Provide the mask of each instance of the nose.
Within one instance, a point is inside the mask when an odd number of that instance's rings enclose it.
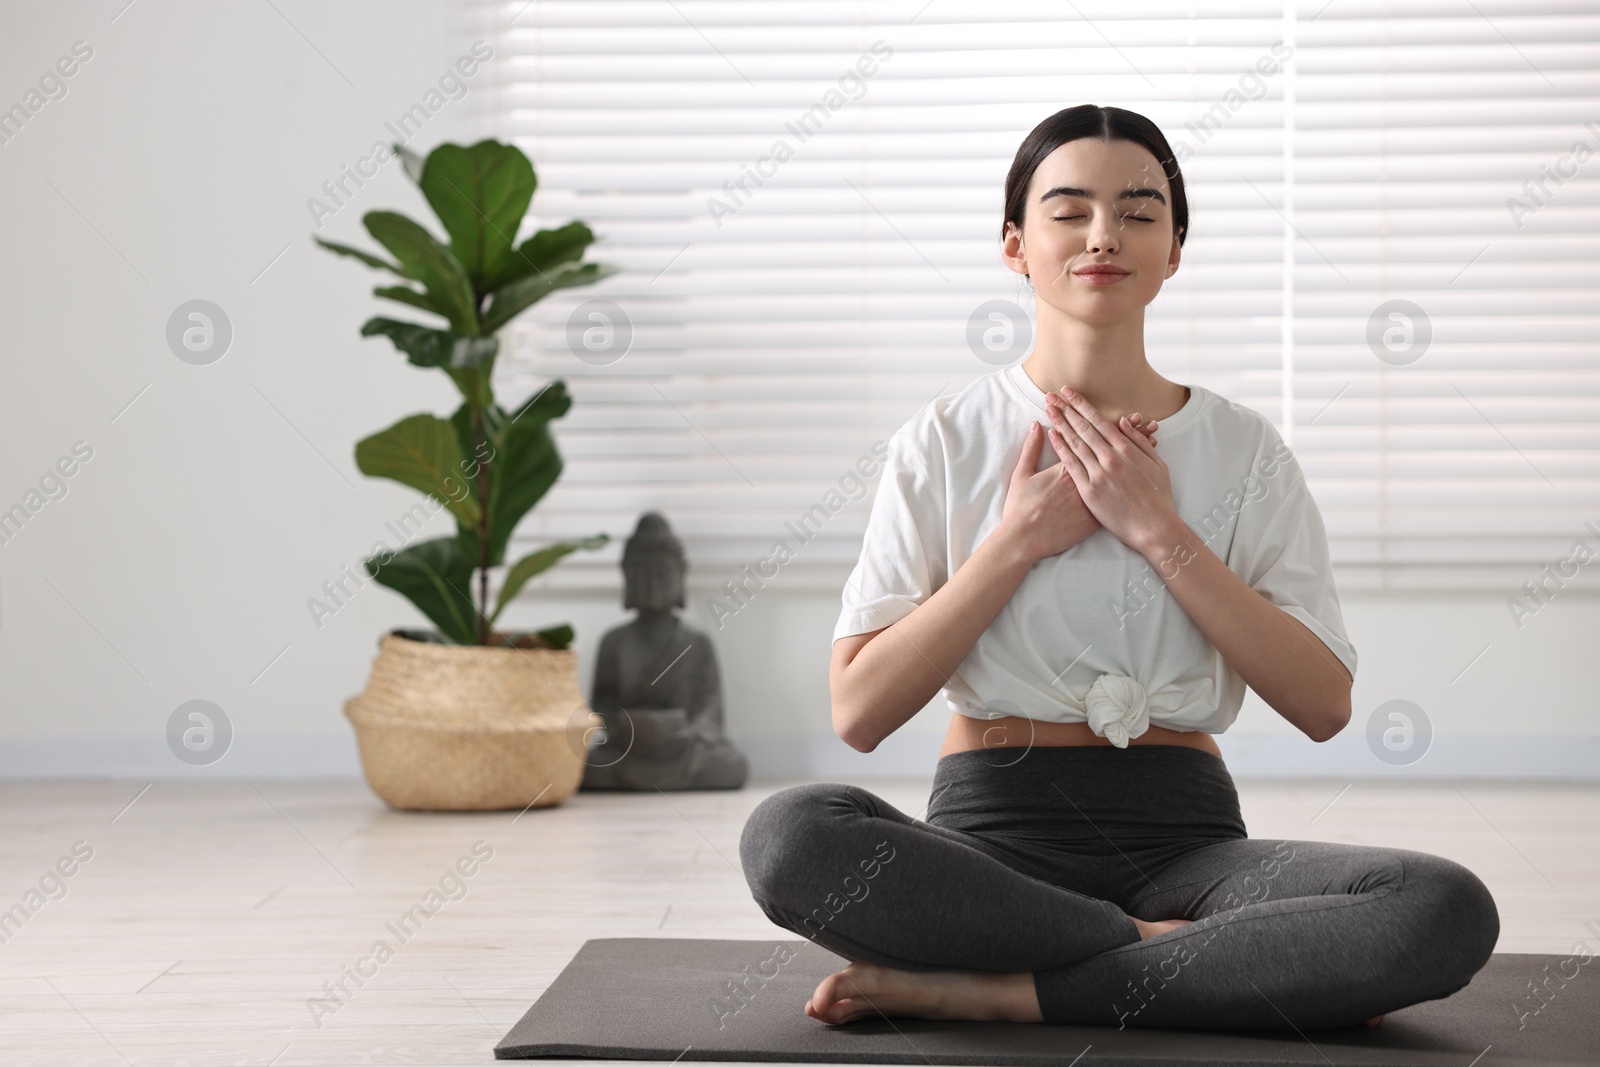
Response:
[[[1087,244],[1087,251],[1093,254],[1108,253],[1114,254],[1118,247],[1116,239],[1108,229],[1104,232],[1092,234]]]
[[[1115,209],[1109,214],[1096,213],[1093,217],[1096,221],[1090,229],[1086,249],[1092,254],[1109,253],[1114,254],[1118,249],[1117,233],[1121,224]]]

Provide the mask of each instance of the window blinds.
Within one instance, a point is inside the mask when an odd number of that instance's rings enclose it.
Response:
[[[968,344],[975,311],[992,300],[1034,310],[1026,284],[997,260],[1004,176],[1021,138],[1047,114],[1083,101],[1119,105],[1148,115],[1171,139],[1188,181],[1192,223],[1182,266],[1147,312],[1147,355],[1165,377],[1210,388],[1267,416],[1293,446],[1325,516],[1340,588],[1483,588],[1515,593],[1586,540],[1600,552],[1600,371],[1596,371],[1600,233],[1600,16],[1584,3],[1173,3],[767,0],[516,0],[472,9],[496,41],[496,133],[527,151],[540,177],[533,218],[543,228],[581,218],[600,235],[588,257],[625,268],[602,285],[556,292],[512,326],[495,382],[502,397],[519,398],[555,376],[566,380],[575,404],[555,426],[567,468],[516,538],[527,545],[605,530],[618,538],[603,551],[572,554],[542,580],[545,590],[617,589],[621,546],[641,510],[662,510],[686,545],[695,595],[772,587],[838,590],[855,559],[870,501],[858,479],[877,470],[873,448],[924,403],[1027,354],[1026,324],[1010,357]],[[583,348],[612,328],[598,300],[626,315],[627,351]]]

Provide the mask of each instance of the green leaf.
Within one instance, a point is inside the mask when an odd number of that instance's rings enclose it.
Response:
[[[500,269],[485,288],[491,292],[523,277],[541,272],[550,272],[564,263],[581,259],[588,246],[596,239],[592,230],[582,222],[576,221],[555,229],[540,230],[526,240],[503,261]]]
[[[558,479],[563,465],[547,423],[565,414],[572,404],[562,379],[554,379],[511,414],[495,405],[483,409],[486,449],[481,455],[488,472],[489,565],[503,564],[505,547],[516,525]],[[463,455],[477,455],[471,405],[463,404],[451,417]],[[477,527],[461,524],[459,532],[463,557],[475,561],[479,559]]]
[[[444,368],[451,377],[465,401],[470,405],[486,409],[493,407],[494,403],[490,378],[492,370],[493,360],[489,359],[477,367],[452,368],[448,367]]]
[[[427,414],[418,414],[407,418],[357,443],[355,453],[358,468],[368,476],[388,478],[436,497],[451,510],[460,525],[473,526],[479,521],[480,511],[474,492],[473,473],[462,463],[462,454],[454,428],[450,422]]]
[[[392,145],[395,154],[401,159],[404,170],[413,182],[420,183],[425,160],[407,146],[397,142]]]
[[[566,649],[570,644],[574,636],[573,628],[568,624],[561,625],[534,632],[549,643],[552,649],[559,650]]]
[[[475,644],[478,613],[469,592],[473,568],[460,554],[456,538],[444,537],[410,545],[383,562],[381,556],[367,558],[363,563],[368,575],[406,597],[449,638],[459,644]]]
[[[313,236],[313,240],[324,248],[339,254],[359,259],[371,267],[384,269],[401,276],[405,276],[403,269],[398,265],[381,259],[353,247],[325,240],[319,237]]]
[[[527,276],[495,291],[484,316],[483,328],[486,333],[493,333],[511,319],[555,289],[591,284],[620,272],[621,268],[598,263],[588,263],[577,267],[567,266],[557,271]]]
[[[361,330],[362,336],[388,336],[396,348],[406,354],[411,363],[418,366],[452,369],[474,368],[484,364],[497,354],[499,342],[497,337],[470,337],[454,332],[376,316],[364,324]]]
[[[456,331],[472,336],[480,334],[473,291],[465,270],[452,252],[414,221],[399,213],[384,211],[372,211],[363,216],[363,223],[374,238],[393,254],[400,264],[402,275],[421,282],[435,304],[442,309]]]
[[[427,293],[419,291],[408,286],[374,287],[373,292],[375,296],[389,299],[435,313],[448,319],[446,310],[437,305]]]
[[[452,239],[451,248],[478,293],[489,290],[488,283],[512,250],[512,244],[536,186],[534,170],[526,156],[516,147],[487,139],[469,147],[445,143],[430,152],[418,184]]]
[[[572,401],[563,379],[553,379],[537,392],[531,395],[512,413],[500,412],[510,418],[509,427],[526,426],[530,420],[546,424],[550,419],[563,416],[570,408]]]
[[[496,620],[504,609],[516,596],[527,581],[546,570],[566,555],[578,549],[593,549],[601,547],[609,541],[608,534],[601,533],[578,541],[558,542],[536,551],[524,557],[511,567],[504,579],[490,621]]]

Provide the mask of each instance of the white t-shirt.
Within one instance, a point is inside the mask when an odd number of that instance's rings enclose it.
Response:
[[[1071,549],[1036,562],[942,690],[952,711],[985,720],[1008,714],[1061,722],[1083,722],[1121,747],[1153,724],[1180,731],[1224,732],[1242,706],[1245,684],[1171,594],[1152,565],[1102,527]],[[1030,418],[1049,428],[1045,394],[1018,364],[980,377],[958,393],[931,400],[892,436],[867,523],[861,556],[845,586],[834,639],[892,626],[938,590],[997,526]],[[1354,676],[1358,657],[1347,637],[1332,577],[1324,522],[1293,455],[1265,416],[1199,386],[1189,386],[1190,398],[1176,414],[1158,421],[1158,452],[1169,468],[1175,507],[1186,523],[1233,572],[1316,635]],[[1041,448],[1040,470],[1061,461],[1047,439]]]

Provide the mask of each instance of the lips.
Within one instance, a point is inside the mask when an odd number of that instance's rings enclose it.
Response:
[[[1072,272],[1080,280],[1080,284],[1092,287],[1107,287],[1117,285],[1130,276],[1130,272],[1111,264],[1088,264]]]

